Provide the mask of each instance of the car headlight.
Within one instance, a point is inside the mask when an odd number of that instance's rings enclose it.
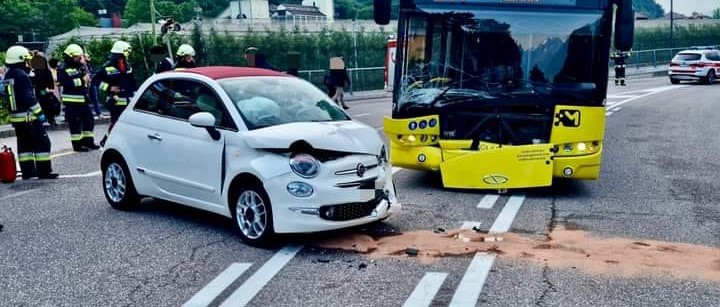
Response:
[[[308,154],[297,154],[291,158],[289,163],[292,170],[299,176],[305,178],[312,178],[316,177],[319,173],[320,169],[320,163],[315,158]]]

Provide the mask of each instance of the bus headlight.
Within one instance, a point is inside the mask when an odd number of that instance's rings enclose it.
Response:
[[[569,153],[573,151],[573,147],[572,144],[565,144],[563,150],[565,151],[563,152]]]
[[[577,146],[577,150],[581,152],[584,152],[587,148],[586,144],[584,143],[578,143]]]

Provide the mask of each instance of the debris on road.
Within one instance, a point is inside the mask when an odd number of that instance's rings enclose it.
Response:
[[[446,229],[442,228],[438,228],[433,231],[436,233],[446,233]]]
[[[346,250],[366,254],[373,259],[390,257],[399,258],[415,258],[427,264],[441,257],[469,255],[479,252],[493,253],[505,258],[522,260],[553,267],[571,268],[575,267],[589,274],[608,275],[619,275],[627,277],[655,275],[662,275],[683,279],[699,278],[707,280],[720,281],[720,248],[681,243],[644,240],[639,245],[637,240],[622,238],[599,238],[584,230],[568,230],[558,226],[550,234],[550,240],[544,237],[508,233],[501,236],[478,233],[472,230],[451,230],[440,234],[433,231],[413,231],[384,237],[374,238],[364,234],[348,234],[318,242],[316,246],[327,249]]]
[[[358,267],[359,271],[360,270],[367,268],[368,265],[367,264],[363,262],[364,263],[360,263]]]

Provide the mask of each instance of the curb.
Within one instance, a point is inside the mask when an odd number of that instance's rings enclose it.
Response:
[[[0,139],[5,138],[15,137],[15,132],[11,124],[6,125],[0,125]],[[63,122],[58,124],[55,128],[49,128],[46,130],[50,131],[67,130],[69,129],[67,122]],[[110,124],[110,118],[101,118],[94,121],[95,125],[104,124]]]

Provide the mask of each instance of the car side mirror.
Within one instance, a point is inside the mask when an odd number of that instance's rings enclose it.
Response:
[[[379,25],[388,25],[391,18],[391,0],[373,0],[373,13],[375,22]]]
[[[196,127],[205,128],[213,139],[214,140],[220,140],[220,133],[215,127],[215,117],[211,113],[207,112],[198,112],[189,117],[188,121],[192,126]]]
[[[634,12],[631,0],[616,0],[617,7],[615,19],[615,28],[614,43],[617,50],[624,51],[628,51],[632,49],[634,37]]]

